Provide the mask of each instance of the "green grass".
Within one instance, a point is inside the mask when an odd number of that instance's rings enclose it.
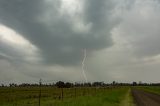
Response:
[[[128,89],[128,93],[127,91],[126,95],[121,104],[121,106],[135,106],[135,105],[132,94],[131,93],[131,89]]]
[[[55,88],[51,87],[43,87],[42,89],[41,106],[126,106],[123,104],[132,104],[130,93],[130,88],[126,87],[118,88],[98,88],[100,89],[92,88],[79,88],[63,89],[64,95],[63,93],[64,97],[63,100],[59,98],[61,94],[62,89]],[[38,106],[38,100],[39,88],[34,87],[30,88],[29,88],[23,87],[25,88],[0,88],[0,105],[3,106]],[[131,106],[133,105],[128,105]],[[76,95],[75,93],[76,91]]]

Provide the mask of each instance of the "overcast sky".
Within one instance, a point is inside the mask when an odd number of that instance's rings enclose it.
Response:
[[[85,48],[87,56],[84,65],[85,73],[89,82],[96,81],[112,82],[114,80],[120,82],[131,82],[135,81],[150,82],[160,82],[160,4],[159,0],[0,0],[0,83],[4,83],[7,84],[12,82],[19,83],[37,83],[40,78],[45,82],[49,83],[53,81],[58,81],[85,82],[82,69],[82,64]]]

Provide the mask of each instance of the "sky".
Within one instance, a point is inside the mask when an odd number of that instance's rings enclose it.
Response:
[[[159,82],[160,80],[160,35],[160,0],[0,0],[0,83],[8,84],[11,83],[37,83],[41,77],[43,83],[50,83],[56,81],[85,82],[87,77],[87,82],[102,81],[109,83],[113,81],[122,82],[131,82],[136,81],[149,82]]]

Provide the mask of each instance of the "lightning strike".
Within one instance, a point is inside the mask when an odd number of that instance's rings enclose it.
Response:
[[[86,55],[87,57],[86,53],[86,49],[84,49],[84,57],[82,63],[82,69],[83,75],[85,79],[86,83],[88,82],[87,77],[85,73],[84,66],[85,68],[85,65]]]

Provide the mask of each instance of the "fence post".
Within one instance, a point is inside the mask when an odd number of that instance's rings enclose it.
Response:
[[[85,92],[86,94],[85,89],[85,88],[83,88],[83,96],[85,96]]]
[[[76,97],[76,87],[75,89],[75,99]]]
[[[40,78],[39,83],[39,106],[40,106],[41,94],[41,90],[42,80]]]
[[[63,95],[64,97],[63,90],[63,86],[61,89],[61,98],[63,101]]]
[[[97,92],[97,88],[95,86],[95,95]]]

